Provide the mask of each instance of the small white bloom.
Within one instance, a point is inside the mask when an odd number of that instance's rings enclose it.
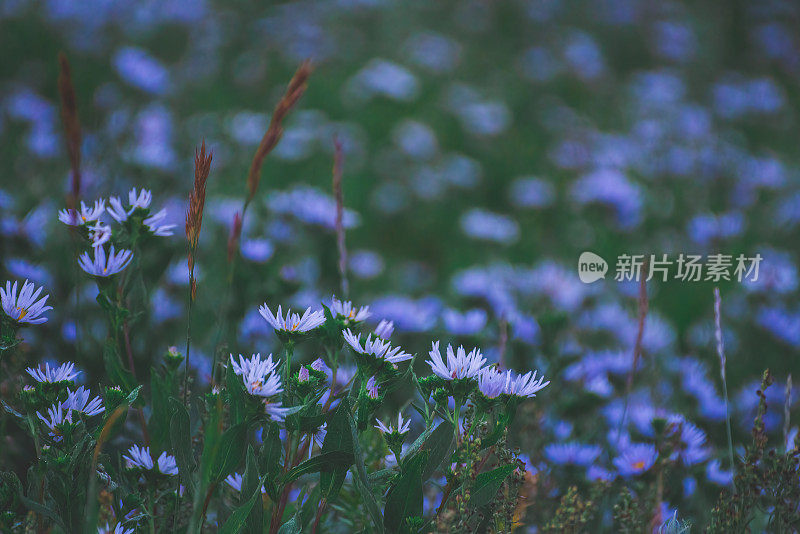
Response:
[[[235,472],[225,478],[225,482],[233,489],[240,492],[242,484],[243,478],[241,474]]]
[[[136,208],[146,209],[149,207],[152,200],[152,195],[150,191],[145,189],[141,189],[138,194],[134,186],[129,193],[128,197],[131,208],[129,213],[132,213]]]
[[[132,251],[123,249],[116,253],[113,244],[107,257],[105,250],[102,246],[94,248],[94,260],[90,257],[88,252],[84,252],[79,258],[79,266],[86,272],[91,275],[103,277],[111,276],[118,273],[126,268],[132,259]]]
[[[273,362],[273,358],[271,353],[266,359],[262,359],[259,352],[246,359],[240,354],[238,364],[234,359],[233,353],[230,355],[231,365],[234,373],[241,376],[246,375],[250,375],[252,370],[255,370],[253,374],[256,375],[264,376],[273,371],[279,365],[280,361]]]
[[[292,313],[288,308],[285,317],[282,314],[282,309],[279,304],[277,311],[274,316],[265,302],[259,309],[260,314],[277,332],[296,333],[304,333],[312,330],[322,325],[325,321],[324,313],[321,311],[314,311],[310,308],[306,309],[302,316],[296,313]]]
[[[126,466],[130,469],[155,470],[165,475],[178,475],[178,470],[175,458],[165,452],[161,453],[156,462],[154,462],[149,447],[140,447],[136,445],[132,445],[129,449],[127,455],[123,455],[123,458],[126,462]]]
[[[173,456],[169,455],[165,452],[162,452],[157,461],[158,470],[162,473],[166,475],[178,475],[178,470],[176,460]]]
[[[169,236],[173,235],[173,230],[177,225],[161,225],[160,223],[166,216],[166,210],[164,208],[158,212],[143,220],[143,224],[156,236]]]
[[[149,447],[140,447],[136,445],[132,445],[129,449],[127,455],[123,455],[123,459],[126,461],[126,466],[130,469],[137,468],[145,470],[153,470],[154,464]]]
[[[447,357],[447,364],[444,363],[439,348],[439,341],[432,343],[432,350],[428,353],[431,359],[427,362],[435,374],[446,380],[473,378],[479,373],[486,360],[482,355],[479,349],[475,348],[467,354],[463,346],[459,346],[455,352],[449,343],[446,351]]]
[[[43,382],[52,383],[64,381],[71,381],[78,375],[78,371],[74,371],[75,364],[71,362],[67,362],[56,368],[50,368],[49,363],[45,363],[44,368],[27,368],[26,371],[38,382]]]
[[[77,411],[89,416],[93,416],[102,413],[105,409],[102,404],[102,400],[98,397],[96,397],[90,401],[90,391],[82,386],[73,392],[68,387],[67,391],[68,397],[62,404],[63,409],[68,410]]]
[[[506,390],[507,379],[508,375],[500,371],[494,367],[486,367],[479,372],[477,376],[478,380],[478,387],[480,392],[486,397],[491,399],[495,398]]]
[[[37,411],[37,416],[44,422],[51,432],[51,436],[57,436],[55,434],[57,427],[65,423],[73,423],[72,416],[72,410],[64,410],[61,403],[56,403],[47,409],[47,418]],[[60,437],[57,437],[56,441],[60,441]]]
[[[385,434],[391,434],[395,432],[401,435],[406,434],[410,429],[410,419],[406,420],[402,417],[402,413],[398,413],[397,425],[394,429],[391,424],[386,425],[381,421],[376,419],[377,423],[375,426],[378,430]]]
[[[370,355],[378,359],[384,359],[394,364],[411,359],[414,356],[405,352],[399,347],[392,348],[390,342],[368,335],[362,347],[361,342],[361,334],[355,335],[349,328],[342,332],[345,340],[356,352],[366,355]]]
[[[109,202],[110,206],[106,209],[112,218],[121,223],[127,220],[129,213],[126,211],[118,197],[110,197]]]
[[[387,341],[391,336],[394,329],[394,325],[393,321],[381,320],[374,330],[375,335]]]
[[[349,324],[352,322],[360,322],[366,320],[371,315],[368,306],[359,308],[353,305],[352,301],[340,301],[334,296],[332,296],[331,305],[331,310],[334,316],[345,321]]]
[[[50,295],[47,295],[37,301],[37,300],[43,289],[42,287],[35,291],[35,285],[26,279],[17,295],[18,283],[15,281],[13,285],[7,280],[5,288],[0,287],[0,304],[4,312],[14,321],[18,323],[40,324],[47,321],[47,317],[40,317],[43,313],[53,308],[45,305]]]
[[[520,397],[535,397],[536,393],[548,385],[550,381],[544,382],[544,376],[539,377],[536,381],[537,371],[530,371],[524,375],[519,375],[515,377],[511,370],[507,371],[506,390],[508,394]]]
[[[68,225],[75,226],[79,226],[89,222],[98,220],[105,209],[105,200],[96,200],[93,206],[87,206],[82,200],[80,213],[73,209],[63,209],[59,211],[58,216],[60,221]]]

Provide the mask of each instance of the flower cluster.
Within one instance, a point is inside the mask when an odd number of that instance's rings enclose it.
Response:
[[[230,357],[231,369],[236,375],[241,376],[246,391],[252,396],[262,398],[265,413],[271,419],[279,422],[283,421],[286,415],[290,410],[281,406],[281,403],[270,399],[284,392],[280,376],[275,372],[281,361],[273,361],[271,353],[266,359],[262,359],[260,354],[254,354],[248,360],[240,354],[238,363],[231,353]]]
[[[166,209],[151,214],[152,193],[148,190],[133,188],[128,195],[128,201],[126,205],[117,197],[109,197],[107,207],[105,199],[96,200],[93,205],[87,205],[82,201],[79,211],[74,209],[64,209],[59,212],[59,220],[68,225],[82,230],[92,248],[79,256],[79,266],[90,275],[103,278],[112,276],[122,271],[130,264],[133,254],[132,249],[136,247],[141,236],[169,236],[173,235],[174,224],[162,224],[167,215]],[[101,219],[106,212],[120,229],[115,230]],[[111,243],[108,251],[104,248]]]

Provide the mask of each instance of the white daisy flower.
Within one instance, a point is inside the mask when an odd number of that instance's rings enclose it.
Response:
[[[226,477],[224,481],[233,489],[240,492],[243,480],[243,478],[241,474],[235,472]]]
[[[150,206],[152,199],[151,191],[145,189],[141,189],[138,194],[134,186],[129,193],[128,197],[131,208],[129,213],[132,213],[136,208],[146,209]]]
[[[89,222],[98,220],[105,209],[105,200],[96,200],[93,206],[87,206],[82,200],[80,213],[73,209],[63,209],[59,211],[58,216],[60,221],[68,225],[75,226],[79,226]]]
[[[44,417],[41,413],[37,411],[37,415],[51,431],[51,436],[57,436],[55,434],[57,427],[65,423],[73,423],[72,416],[72,410],[68,409],[65,411],[61,403],[56,403],[47,409],[47,417]],[[60,438],[56,440],[60,442]]]
[[[45,363],[44,368],[27,368],[26,371],[38,382],[54,383],[64,381],[71,381],[80,373],[74,370],[75,364],[71,362],[67,362],[56,368],[50,368],[49,363]]]
[[[391,424],[386,425],[380,420],[376,419],[377,423],[378,424],[374,426],[382,433],[387,434],[398,433],[399,435],[403,435],[407,433],[410,429],[410,419],[405,420],[402,416],[402,413],[398,413],[397,425],[393,428]]]
[[[18,295],[17,290],[18,284],[16,280],[13,285],[7,280],[5,288],[0,287],[0,304],[4,312],[14,321],[18,323],[40,324],[47,321],[47,317],[40,317],[43,313],[53,308],[45,305],[49,295],[37,300],[43,289],[42,287],[35,291],[35,285],[26,279],[21,288]]]
[[[280,362],[280,360],[273,362],[273,358],[271,353],[265,360],[261,359],[260,353],[256,353],[246,360],[240,353],[238,364],[234,359],[233,354],[230,354],[231,367],[236,375],[249,375],[254,370],[253,374],[256,375],[264,376],[276,369]]]
[[[145,470],[152,470],[155,465],[151,456],[149,447],[140,447],[136,445],[132,445],[128,450],[127,455],[123,455],[126,465],[130,469],[137,468]]]
[[[159,224],[166,216],[166,210],[164,208],[158,212],[143,220],[143,224],[156,236],[169,236],[173,235],[173,230],[177,225],[163,225]]]
[[[479,372],[477,376],[478,380],[478,387],[480,392],[489,399],[493,399],[505,392],[508,379],[508,375],[500,371],[494,367],[486,367]]]
[[[324,313],[321,311],[314,311],[310,308],[306,309],[302,316],[296,313],[292,313],[288,308],[285,317],[282,314],[282,309],[280,304],[274,316],[265,302],[259,309],[260,314],[278,333],[304,333],[312,330],[322,325],[325,321]]]
[[[73,392],[68,387],[67,391],[68,397],[62,404],[63,409],[68,410],[77,411],[89,416],[93,416],[102,413],[105,409],[102,404],[102,400],[98,397],[96,397],[90,401],[90,391],[82,386]]]
[[[129,213],[123,206],[122,203],[118,197],[109,197],[109,206],[107,209],[107,211],[111,217],[115,220],[120,223],[124,222],[127,220]]]
[[[506,388],[506,393],[519,397],[535,397],[536,393],[548,385],[550,381],[544,382],[544,376],[539,377],[536,381],[537,371],[530,371],[524,375],[520,375],[514,376],[511,370],[507,371]]]
[[[378,359],[384,359],[394,364],[411,359],[414,356],[405,352],[399,347],[392,348],[390,342],[381,339],[377,337],[373,338],[371,334],[367,336],[362,347],[361,342],[361,334],[355,335],[349,328],[342,332],[345,340],[356,352],[366,355],[370,355]]]
[[[132,251],[123,249],[117,252],[112,244],[107,257],[105,250],[102,246],[94,248],[94,260],[90,257],[88,252],[84,252],[79,258],[79,265],[84,271],[93,276],[106,277],[111,276],[118,273],[126,268],[132,259]]]
[[[431,359],[427,362],[431,367],[433,372],[440,377],[446,380],[450,380],[472,378],[476,376],[486,362],[479,349],[475,348],[467,354],[463,346],[459,346],[455,352],[449,343],[446,351],[447,363],[445,364],[439,350],[439,341],[432,343],[432,350],[428,353]]]
[[[136,445],[132,445],[129,449],[127,455],[123,455],[123,458],[126,462],[126,466],[130,469],[154,470],[154,468],[159,472],[165,475],[177,475],[178,471],[175,458],[163,451],[154,463],[149,447],[140,447]]]
[[[330,309],[335,317],[345,320],[348,324],[352,322],[360,322],[366,320],[371,315],[368,306],[359,308],[353,305],[352,301],[340,301],[334,296],[332,296]]]
[[[162,473],[166,475],[178,475],[178,470],[175,457],[166,453],[167,452],[162,452],[158,458],[157,461],[158,470]]]

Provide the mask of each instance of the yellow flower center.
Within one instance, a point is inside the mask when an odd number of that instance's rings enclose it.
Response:
[[[28,311],[27,309],[22,309],[24,308],[17,307],[17,312],[18,310],[19,314],[18,320],[21,320],[27,315]]]
[[[632,465],[633,468],[639,470],[644,468],[645,464],[645,462],[643,461],[636,461],[638,462],[634,462]]]

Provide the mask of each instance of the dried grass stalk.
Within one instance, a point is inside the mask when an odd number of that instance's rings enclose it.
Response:
[[[288,85],[285,93],[276,106],[267,129],[257,149],[249,170],[247,182],[248,195],[247,200],[248,204],[254,197],[260,181],[261,169],[265,158],[274,148],[282,137],[283,131],[282,122],[292,108],[303,95],[307,87],[307,81],[312,71],[311,60],[306,60],[299,67]]]
[[[338,267],[341,283],[341,288],[343,297],[347,297],[349,290],[349,285],[347,275],[347,252],[345,238],[345,231],[343,221],[344,203],[342,186],[343,166],[343,148],[341,142],[336,138],[334,138],[334,162],[332,174],[332,184],[336,205],[335,228],[337,239],[338,261]]]
[[[195,259],[195,254],[201,228],[206,194],[206,184],[210,171],[210,167],[213,156],[210,152],[207,156],[204,140],[200,150],[196,150],[195,161],[195,168],[193,189],[190,195],[185,227],[188,245],[188,266],[190,274],[191,299],[194,300],[196,292],[196,286],[193,274]]]
[[[238,247],[242,229],[242,218],[239,212],[235,213],[233,222],[227,245],[227,261],[230,263],[233,259]]]
[[[78,115],[75,92],[72,80],[70,64],[65,54],[61,51],[58,56],[59,68],[58,86],[61,104],[61,117],[65,133],[66,146],[71,168],[71,181],[70,194],[67,200],[68,207],[74,209],[77,204],[80,195],[81,179],[80,167],[81,163],[81,130]]]

